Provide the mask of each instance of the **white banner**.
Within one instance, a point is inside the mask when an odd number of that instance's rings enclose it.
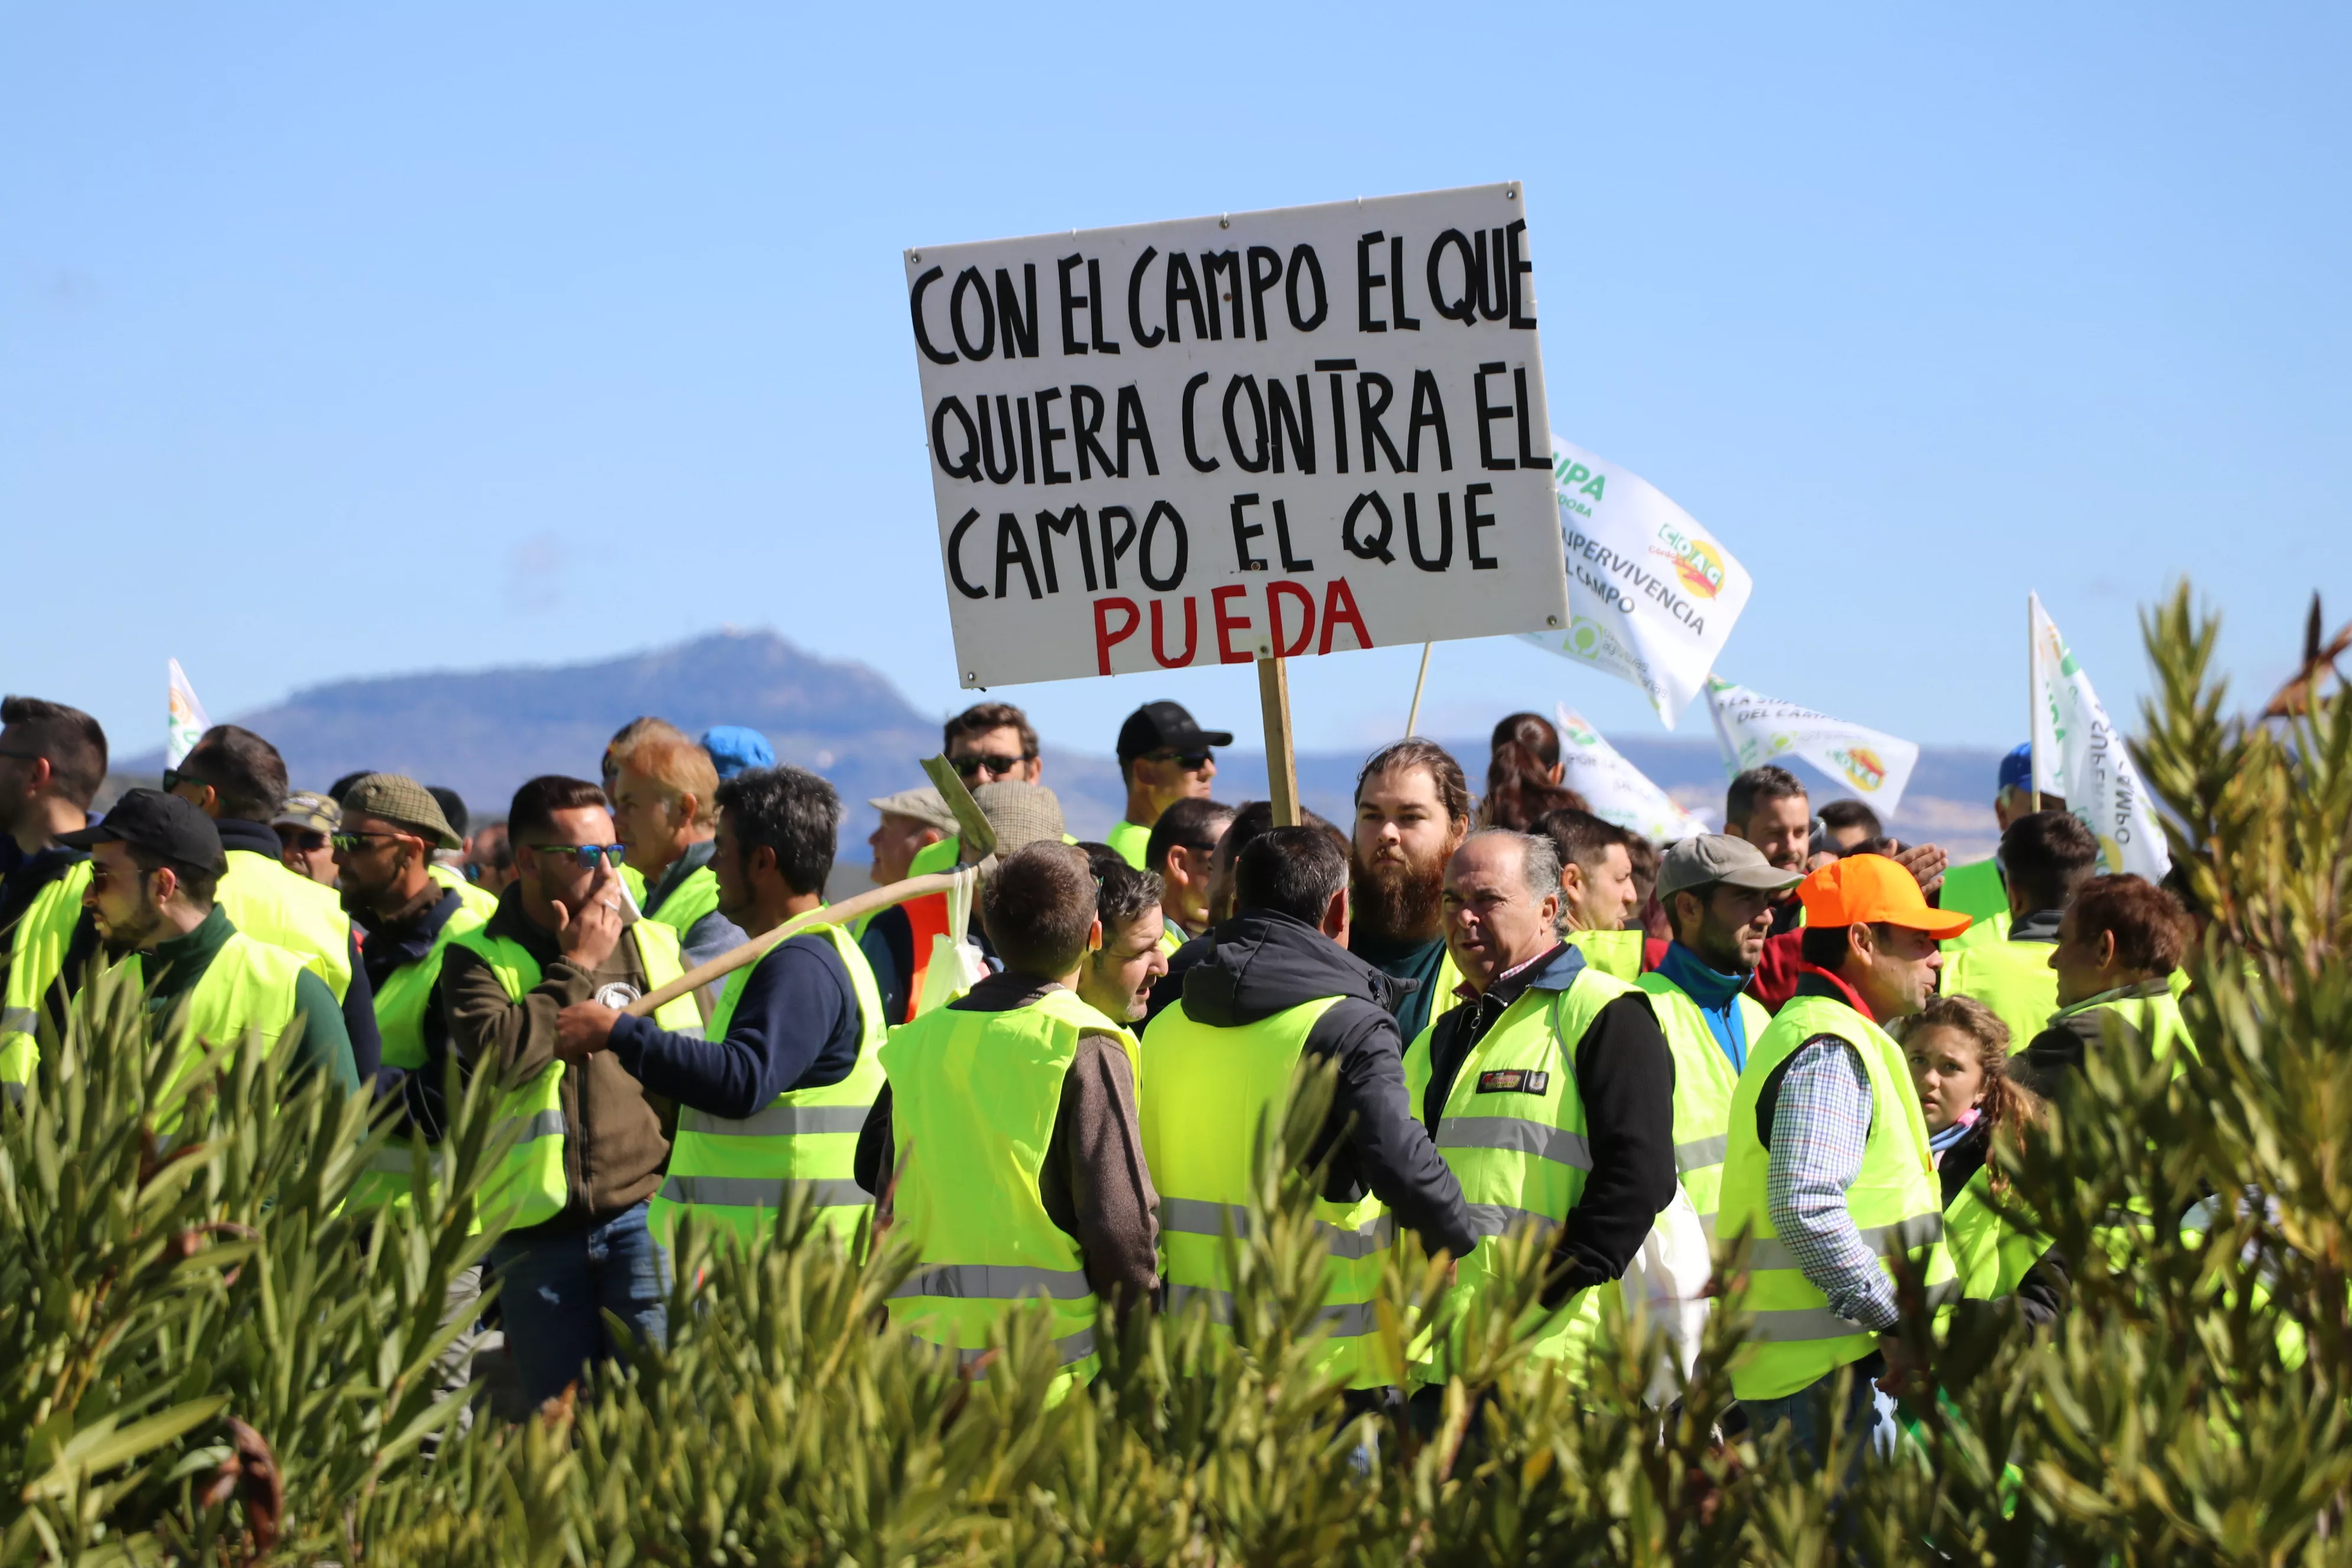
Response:
[[[1709,831],[1704,821],[1687,811],[1627,760],[1578,713],[1563,705],[1556,705],[1555,719],[1561,743],[1562,783],[1586,798],[1592,814],[1655,843],[1670,843]]]
[[[1669,730],[1699,692],[1752,592],[1752,580],[1744,567],[1695,519],[1642,478],[1556,437],[1552,437],[1556,499],[1568,572],[1570,618],[1565,630],[1528,634],[1538,646],[1622,679],[1643,689]]]
[[[1507,184],[908,251],[904,259],[948,594],[962,684],[968,687],[1230,663],[1566,626],[1569,610],[1553,503],[1537,307],[1521,187]]]
[[[2137,773],[2123,736],[2112,726],[2089,680],[2035,595],[2030,595],[2032,682],[2037,695],[2032,736],[2036,788],[2063,797],[2068,810],[2092,829],[2100,847],[2104,869],[2160,880],[2169,868],[2168,848],[2150,800]]]
[[[1769,763],[1784,763],[1790,757],[1801,758],[1831,779],[1847,785],[1878,815],[1883,824],[1890,823],[1918,758],[1917,744],[1708,677],[1706,693],[1730,775]]]
[[[168,659],[168,709],[165,758],[167,768],[177,768],[211,724],[189,680],[176,658]]]

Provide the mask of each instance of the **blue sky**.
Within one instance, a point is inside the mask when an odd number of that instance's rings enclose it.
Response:
[[[2312,586],[2352,616],[2344,500],[2352,473],[2351,12],[2314,6],[1390,7],[172,6],[9,7],[0,17],[0,500],[9,610],[0,685],[88,706],[131,752],[161,742],[164,658],[180,657],[215,718],[348,674],[583,658],[748,625],[880,668],[926,712],[959,707],[899,264],[903,247],[1497,181],[1527,182],[1554,427],[1675,496],[1745,561],[1758,588],[1719,667],[1727,678],[1927,743],[2008,744],[2022,736],[2024,593],[2035,586],[2120,717],[2146,685],[2135,612],[2185,573],[2229,619],[2223,654],[2251,695],[2285,670]],[[1512,707],[1578,706],[1606,731],[1657,732],[1636,693],[1513,642],[1439,644],[1423,729],[1466,734]],[[1007,688],[1062,744],[1107,751],[1122,712],[1162,694],[1251,737],[1255,689],[1246,669]],[[1293,667],[1300,744],[1350,747],[1401,729],[1418,649],[1390,649]]]

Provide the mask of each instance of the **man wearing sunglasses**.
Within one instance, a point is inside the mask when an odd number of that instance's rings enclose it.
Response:
[[[331,847],[341,905],[370,934],[361,954],[383,1042],[377,1085],[383,1093],[404,1092],[411,1106],[411,1120],[435,1137],[441,1124],[441,1071],[446,1042],[436,991],[446,945],[457,936],[485,924],[487,914],[433,875],[433,851],[461,843],[436,798],[417,781],[396,773],[366,774],[348,786]],[[392,1187],[405,1188],[411,1161],[404,1139],[385,1152],[384,1166]]]
[[[269,825],[279,839],[281,862],[291,871],[322,886],[335,887],[338,874],[332,838],[341,828],[341,811],[334,799],[313,792],[298,792],[289,796]]]
[[[608,1310],[651,1343],[666,1340],[668,1263],[647,1228],[647,1209],[670,1151],[661,1114],[612,1051],[562,1060],[557,1018],[565,1007],[593,999],[617,1010],[683,973],[677,937],[658,921],[628,918],[618,880],[627,847],[616,842],[606,795],[593,782],[551,774],[529,781],[514,795],[508,819],[518,874],[486,925],[454,937],[444,952],[440,984],[449,1047],[467,1069],[496,1072],[505,1091],[498,1114],[524,1127],[524,1136],[503,1155],[483,1200],[509,1224],[489,1258],[500,1282],[508,1338],[526,1394],[533,1406],[561,1393],[589,1364],[615,1355],[603,1323]],[[700,1012],[685,995],[656,1010],[653,1022],[672,1034],[699,1033]]]
[[[1105,840],[1137,869],[1145,869],[1151,830],[1166,809],[1181,799],[1208,797],[1216,772],[1212,748],[1232,745],[1232,732],[1202,731],[1187,710],[1176,702],[1162,700],[1145,704],[1126,719],[1118,736],[1117,754],[1127,792],[1126,816],[1108,832]]]
[[[975,791],[986,784],[1005,782],[1036,784],[1042,776],[1039,738],[1022,710],[1007,703],[975,704],[943,725],[942,752],[968,789]],[[961,837],[951,835],[918,851],[909,865],[908,876],[921,876],[953,868],[961,859]]]
[[[68,950],[82,921],[81,899],[89,876],[88,853],[62,843],[62,837],[87,826],[89,807],[108,770],[108,747],[102,730],[88,714],[62,704],[11,694],[0,706],[0,817],[18,859],[0,885],[0,937],[7,966],[0,1005],[0,1094],[17,1099],[33,1079],[41,1012],[62,1021]]]
[[[227,858],[217,900],[238,931],[302,954],[337,998],[362,1080],[372,1079],[380,1064],[381,1040],[352,924],[334,891],[287,868],[278,836],[268,825],[289,795],[285,761],[267,739],[236,725],[217,725],[206,731],[179,766],[163,773],[163,791],[189,801],[214,821]]]
[[[845,1246],[871,1209],[871,1198],[851,1180],[855,1140],[884,1080],[877,1057],[888,1023],[867,961],[842,926],[823,923],[781,942],[725,978],[707,1031],[681,1034],[596,1001],[572,1004],[559,1016],[560,1052],[574,1060],[607,1051],[651,1092],[678,1105],[677,1129],[664,1183],[649,1211],[655,1236],[670,1244],[680,1217],[744,1240],[770,1230],[789,1195],[799,1195]],[[716,785],[718,907],[739,927],[756,935],[821,909],[838,840],[842,805],[830,783],[803,769],[784,766],[749,769]]]

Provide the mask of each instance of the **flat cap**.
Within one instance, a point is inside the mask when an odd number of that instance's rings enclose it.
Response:
[[[1035,784],[1008,781],[987,784],[973,792],[974,798],[997,835],[996,854],[1003,859],[1028,844],[1043,840],[1060,841],[1065,832],[1065,821],[1057,797],[1050,789]]]
[[[345,788],[341,804],[344,815],[362,814],[396,824],[434,843],[437,848],[456,850],[465,847],[463,838],[452,828],[434,795],[417,780],[394,773],[373,773],[362,777]]]
[[[959,833],[959,825],[937,788],[927,785],[900,791],[886,796],[869,798],[868,805],[880,813],[910,818],[936,827],[950,836]]]

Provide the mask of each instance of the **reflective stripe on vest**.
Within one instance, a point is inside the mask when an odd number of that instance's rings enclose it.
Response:
[[[2030,940],[1987,942],[1961,947],[1946,954],[1939,986],[1942,994],[1967,996],[1984,1004],[2009,1027],[2011,1051],[2021,1051],[2057,1010],[2057,976],[2048,964],[2055,943]]]
[[[562,1114],[561,1086],[566,1064],[551,1060],[527,1082],[503,1092],[497,1110],[498,1127],[520,1126],[522,1137],[506,1149],[483,1187],[479,1208],[489,1223],[517,1229],[541,1224],[562,1212],[569,1194],[563,1143],[568,1132]],[[477,927],[451,940],[481,957],[498,977],[509,1000],[518,1003],[542,980],[541,965],[520,942]],[[627,927],[650,991],[683,973],[677,936],[656,922],[640,920]],[[699,1009],[689,993],[673,999],[654,1013],[655,1023],[668,1032],[701,1036]]]
[[[1779,1240],[1768,1209],[1769,1150],[1758,1134],[1757,1102],[1779,1068],[1810,1039],[1827,1035],[1848,1043],[1864,1064],[1874,1104],[1860,1172],[1846,1195],[1850,1218],[1865,1237],[1875,1237],[1883,1266],[1902,1256],[1918,1272],[1931,1308],[1946,1307],[1958,1293],[1951,1258],[1941,1240],[1943,1206],[1905,1052],[1883,1029],[1840,1000],[1801,994],[1786,1004],[1755,1044],[1732,1100],[1717,1229],[1722,1237],[1750,1237],[1752,1259],[1738,1305],[1755,1318],[1755,1327],[1732,1368],[1735,1394],[1743,1400],[1782,1398],[1875,1350],[1876,1331],[1839,1316]]]
[[[1678,1177],[1713,1241],[1732,1100],[1739,1078],[1700,1007],[1684,990],[1654,971],[1635,983],[1651,999],[1652,1009],[1666,1039],[1675,1071],[1673,1138]],[[1735,999],[1750,1053],[1769,1025],[1770,1016],[1759,1003],[1743,994]]]
[[[821,1211],[820,1223],[847,1245],[874,1202],[852,1176],[856,1140],[886,1079],[877,1054],[887,1034],[878,988],[864,954],[843,927],[824,923],[808,933],[826,938],[848,973],[860,1026],[856,1058],[847,1076],[832,1085],[786,1090],[751,1117],[734,1121],[681,1106],[664,1184],[652,1203],[649,1220],[656,1237],[673,1246],[677,1221],[691,1210],[698,1226],[716,1226],[745,1240],[770,1228],[788,1190],[798,1192]],[[737,969],[726,978],[707,1030],[709,1038],[723,1039],[753,971],[780,960],[781,943],[757,963]]]
[[[85,859],[70,866],[35,896],[9,932],[9,959],[4,984],[0,984],[0,1090],[12,1101],[19,1100],[34,1079],[38,1058],[38,1035],[48,992],[61,977],[67,952],[82,911],[82,898],[91,878],[91,863]]]
[[[656,910],[647,910],[648,916],[668,927],[683,940],[696,922],[719,910],[719,889],[714,869],[707,864],[689,873],[664,898]]]
[[[1038,1179],[1059,1110],[1063,1085],[1084,1033],[1116,1037],[1142,1080],[1135,1038],[1068,991],[1056,988],[1024,1008],[995,1013],[942,1007],[891,1033],[879,1056],[892,1091],[893,1141],[901,1163],[894,1201],[894,1222],[917,1239],[919,1268],[887,1302],[891,1320],[919,1338],[952,1348],[968,1363],[985,1353],[990,1328],[1010,1310],[1033,1301],[1046,1313],[1066,1369],[1057,1389],[1093,1377],[1097,1308],[1076,1242],[1052,1221],[1038,1193]]]
[[[1530,988],[1515,1000],[1462,1059],[1451,1084],[1433,1142],[1459,1181],[1481,1239],[1469,1258],[1459,1260],[1455,1289],[1448,1294],[1450,1317],[1496,1288],[1495,1239],[1528,1224],[1548,1231],[1563,1224],[1580,1199],[1591,1164],[1585,1114],[1574,1071],[1575,1047],[1602,1007],[1636,988],[1587,963],[1564,991]],[[1602,1299],[1615,1292],[1587,1289],[1549,1316],[1530,1352],[1543,1360],[1580,1359],[1601,1317]],[[1424,1105],[1433,1076],[1433,1025],[1416,1038],[1403,1058],[1409,1105],[1418,1113]],[[1434,1383],[1450,1376],[1454,1352],[1441,1333],[1426,1374]]]
[[[1574,931],[1566,933],[1564,941],[1584,952],[1589,968],[1630,984],[1638,979],[1642,972],[1643,948],[1646,933],[1641,930],[1605,930]]]
[[[1168,1007],[1146,1030],[1139,1120],[1146,1163],[1161,1195],[1160,1241],[1171,1309],[1189,1300],[1206,1300],[1221,1336],[1231,1333],[1233,1278],[1224,1238],[1229,1228],[1237,1240],[1247,1235],[1246,1207],[1260,1130],[1279,1127],[1305,1047],[1317,1023],[1341,998],[1331,996],[1303,1003],[1251,1024],[1225,1028],[1192,1020],[1181,1000]],[[1382,1257],[1395,1236],[1393,1218],[1370,1195],[1351,1205],[1318,1199],[1313,1211],[1328,1253],[1323,1313],[1330,1336],[1318,1362],[1318,1375],[1342,1378],[1353,1388],[1400,1383],[1402,1369],[1391,1363],[1381,1342],[1371,1333],[1370,1304],[1381,1279]]]
[[[352,922],[334,890],[288,869],[277,858],[233,848],[226,854],[227,868],[218,885],[215,900],[240,933],[302,954],[340,1004],[346,997],[352,979],[351,962]]]

